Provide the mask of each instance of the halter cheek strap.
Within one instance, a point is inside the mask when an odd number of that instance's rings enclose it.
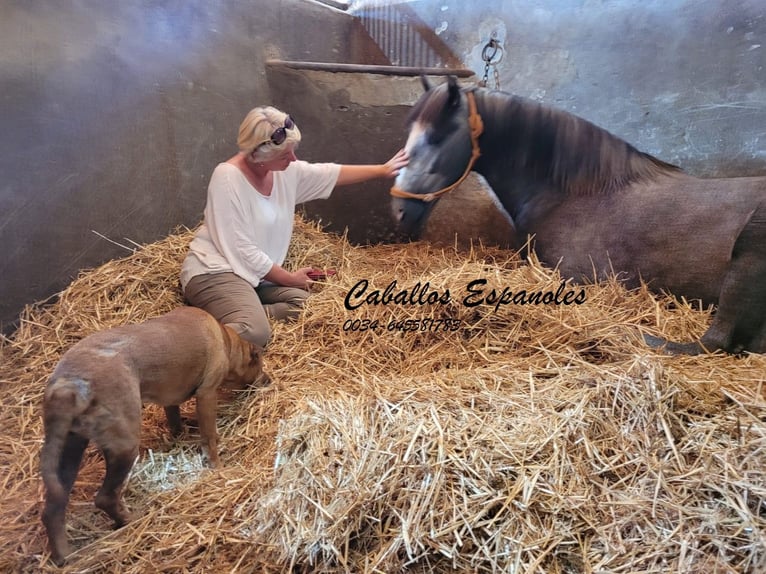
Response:
[[[426,202],[431,202],[454,189],[464,181],[469,174],[473,167],[475,162],[481,154],[478,139],[483,131],[483,121],[477,110],[474,94],[470,91],[466,93],[469,111],[469,123],[472,148],[472,154],[467,166],[463,174],[457,181],[450,185],[437,191],[425,194],[416,194],[408,192],[398,187],[394,186],[390,189],[390,194],[395,197],[420,200]]]

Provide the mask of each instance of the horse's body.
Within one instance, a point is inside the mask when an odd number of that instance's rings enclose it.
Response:
[[[699,343],[668,343],[668,350],[690,353],[711,350],[766,352],[766,177],[699,179],[640,151],[606,131],[574,115],[501,92],[478,88],[471,91],[484,129],[478,139],[481,154],[471,168],[484,177],[504,209],[510,215],[521,238],[533,237],[533,248],[542,262],[560,268],[562,275],[580,281],[617,273],[629,287],[636,287],[642,278],[652,289],[719,305],[712,325]],[[394,213],[403,229],[412,233],[420,229],[433,203],[418,200],[415,196],[435,192],[456,181],[470,163],[471,147],[468,125],[467,90],[461,90],[452,79],[447,85],[428,90],[413,109],[410,136],[407,143],[411,163],[397,178],[395,191],[406,197],[394,198]]]

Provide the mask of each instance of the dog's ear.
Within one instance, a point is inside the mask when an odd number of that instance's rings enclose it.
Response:
[[[255,366],[262,360],[263,350],[261,347],[255,344],[251,343],[250,346],[250,366]]]

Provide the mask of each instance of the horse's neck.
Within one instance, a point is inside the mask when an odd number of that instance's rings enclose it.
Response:
[[[551,182],[542,179],[518,159],[520,141],[513,142],[509,146],[509,134],[526,133],[530,130],[529,119],[525,112],[520,114],[508,113],[511,106],[524,107],[530,105],[512,96],[498,93],[482,92],[477,97],[479,112],[482,116],[485,129],[481,142],[481,155],[474,167],[475,171],[484,177],[506,212],[513,220],[517,228],[534,213],[543,208],[542,203],[546,209],[564,197],[564,189],[559,189]]]
[[[530,231],[534,221],[543,214],[551,210],[564,199],[565,195],[552,190],[549,185],[518,176],[502,172],[502,170],[490,170],[484,173],[478,169],[476,171],[483,176],[503,208],[510,217],[519,233],[525,234]]]
[[[540,212],[551,208],[571,195],[602,193],[613,193],[631,182],[652,178],[663,172],[678,171],[676,168],[638,151],[627,143],[599,127],[576,116],[541,106],[534,102],[506,94],[483,92],[477,96],[477,106],[483,119],[485,130],[480,141],[482,150],[474,169],[484,177],[509,215],[517,222],[522,222]]]

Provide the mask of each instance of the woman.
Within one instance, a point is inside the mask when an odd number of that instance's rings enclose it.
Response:
[[[394,178],[409,159],[403,149],[383,165],[343,165],[332,163],[309,163],[297,159],[295,151],[301,139],[301,133],[290,116],[268,105],[251,110],[240,125],[238,139],[239,153],[215,168],[209,183],[204,219],[193,240],[181,271],[181,283],[186,300],[192,305],[206,310],[220,322],[232,328],[249,341],[266,347],[271,333],[269,319],[280,320],[296,316],[308,295],[310,266],[290,272],[282,267],[290,244],[296,203],[329,197],[335,186],[357,183],[377,178]]]

